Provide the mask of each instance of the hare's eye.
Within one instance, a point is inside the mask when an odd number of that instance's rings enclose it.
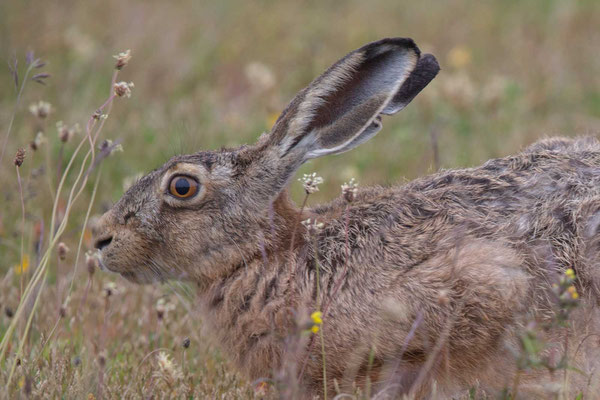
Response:
[[[189,198],[193,196],[197,193],[198,189],[198,182],[190,177],[184,176],[176,176],[171,179],[169,186],[169,190],[170,194],[178,198]]]

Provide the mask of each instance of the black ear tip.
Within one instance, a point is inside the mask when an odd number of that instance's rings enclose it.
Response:
[[[411,50],[415,52],[417,56],[420,56],[420,51],[413,39],[409,38],[401,38],[399,37],[395,38],[386,38],[367,44],[357,51],[363,51],[367,59],[374,57],[381,54],[382,52],[404,50]]]
[[[391,101],[389,106],[381,113],[386,114],[394,114],[403,108],[414,99],[415,96],[421,91],[433,80],[440,70],[440,67],[435,57],[431,54],[425,54],[420,57],[415,67],[409,76],[402,85]]]
[[[433,74],[431,78],[435,77],[440,70],[441,69],[437,60],[433,55],[428,53],[423,55],[419,60],[416,69],[421,69],[424,71],[428,71],[429,74]]]

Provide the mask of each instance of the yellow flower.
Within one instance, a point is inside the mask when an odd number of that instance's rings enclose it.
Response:
[[[320,325],[323,323],[322,318],[322,312],[318,311],[316,311],[312,313],[310,317],[313,323],[313,325],[310,330],[314,333],[318,333],[320,329]]]
[[[322,324],[322,314],[320,311],[316,311],[311,314],[311,318],[313,322],[314,323],[319,325]]]
[[[577,292],[575,287],[574,286],[570,286],[567,290],[567,291],[571,296],[572,299],[578,299],[579,295]]]
[[[575,275],[574,270],[570,268],[566,270],[565,273],[566,276],[571,279],[574,279]]]
[[[28,254],[23,256],[22,264],[18,264],[13,267],[16,275],[20,275],[26,272],[27,272],[30,263]]]

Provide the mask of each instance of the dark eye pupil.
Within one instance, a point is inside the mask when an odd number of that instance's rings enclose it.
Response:
[[[189,192],[190,188],[190,185],[187,179],[179,178],[175,183],[175,188],[176,192],[180,195],[185,195]]]

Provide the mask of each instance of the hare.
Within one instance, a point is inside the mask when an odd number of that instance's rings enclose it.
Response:
[[[600,223],[600,144],[593,138],[543,140],[517,155],[489,161],[477,168],[444,171],[400,186],[348,189],[346,195],[316,208],[298,208],[288,197],[286,187],[299,167],[310,159],[351,150],[374,136],[381,128],[381,117],[401,111],[439,72],[438,62],[431,54],[422,55],[412,39],[392,38],[370,43],[346,55],[299,93],[279,116],[270,133],[262,135],[254,145],[176,156],[135,183],[100,220],[94,234],[103,267],[137,283],[176,279],[197,283],[205,316],[224,351],[249,379],[267,378],[293,364],[303,397],[372,382],[372,390],[392,396],[407,394],[419,397],[444,394],[449,396],[478,383],[491,390],[509,386],[515,369],[516,329],[525,323],[522,316],[531,314],[538,319],[551,318],[555,301],[552,285],[568,268],[575,270],[577,291],[594,306],[600,298],[597,233]],[[309,314],[322,310],[321,332],[311,334]],[[324,378],[321,336],[326,368]],[[289,337],[299,337],[295,347]]]

